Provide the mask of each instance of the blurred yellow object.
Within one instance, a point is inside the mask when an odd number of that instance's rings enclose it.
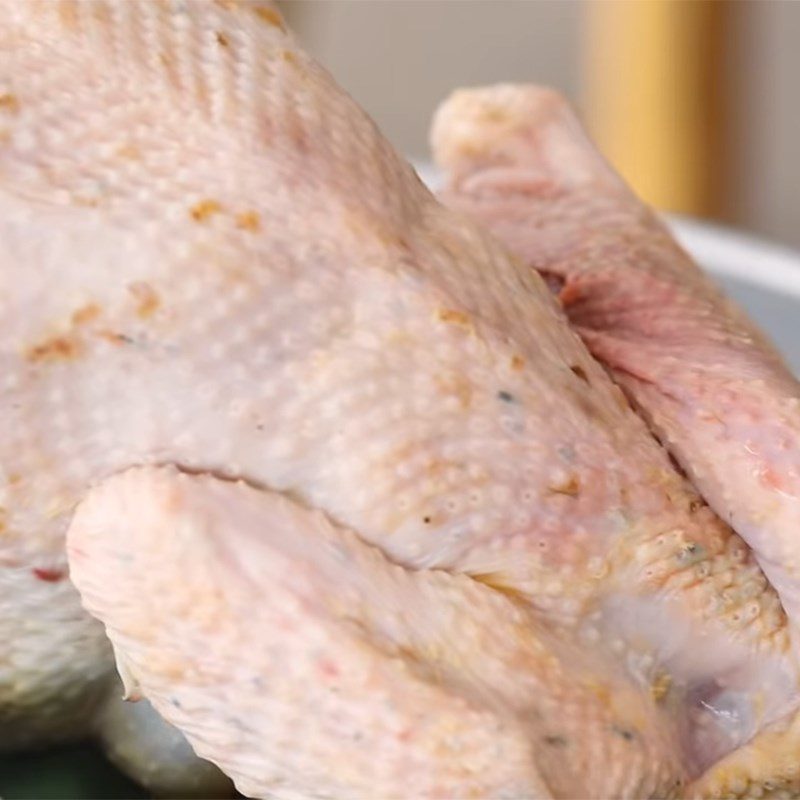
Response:
[[[726,169],[724,57],[725,36],[732,3],[720,0],[597,0],[587,3],[586,79],[588,124],[604,153],[644,199],[657,207],[698,215],[716,215],[724,210]]]

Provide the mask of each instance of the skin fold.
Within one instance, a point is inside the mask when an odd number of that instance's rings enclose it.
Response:
[[[64,721],[74,715],[51,687],[83,687],[86,671],[108,663],[108,636],[129,697],[143,696],[203,757],[220,766],[244,793],[258,797],[679,797],[696,777],[765,730],[774,730],[797,703],[797,674],[787,617],[745,542],[707,507],[568,324],[544,282],[479,226],[435,200],[358,107],[297,45],[274,10],[258,3],[175,2],[4,3],[0,45],[3,120],[0,141],[0,329],[3,421],[0,610],[8,638],[0,639],[0,732],[23,679],[31,681],[23,717],[34,741],[44,712]],[[86,633],[95,646],[54,659],[54,641]],[[54,665],[32,675],[31,662]]]
[[[442,197],[448,205],[478,219],[529,266],[543,274],[593,355],[604,365],[713,508],[745,539],[782,601],[794,629],[799,609],[800,441],[800,385],[762,333],[717,288],[674,241],[662,223],[630,191],[596,151],[566,101],[549,90],[533,86],[503,85],[455,92],[438,110],[432,129],[433,153],[447,175]],[[713,796],[764,791],[799,792],[800,748],[793,714],[712,771],[696,789]]]

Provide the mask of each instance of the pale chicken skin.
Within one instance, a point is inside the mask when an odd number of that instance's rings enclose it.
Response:
[[[749,543],[792,620],[800,621],[800,384],[762,333],[729,301],[678,245],[661,222],[631,192],[591,145],[569,105],[553,92],[538,87],[510,85],[457,93],[440,109],[433,132],[434,148],[448,173],[447,203],[478,218],[522,259],[554,281],[568,317],[593,354],[609,369],[712,507]]]
[[[109,661],[103,630],[82,611],[80,601],[104,626],[131,697],[142,695],[248,795],[260,797],[676,797],[699,774],[797,704],[797,673],[781,603],[743,542],[707,508],[571,329],[542,280],[474,224],[440,206],[356,106],[295,43],[272,8],[245,2],[176,2],[4,3],[1,39],[0,235],[3,517],[0,545],[0,731],[27,743],[55,721],[75,720],[75,708],[59,701]],[[58,637],[76,644],[71,652],[53,650]]]
[[[432,130],[433,150],[446,178],[442,196],[448,204],[480,221],[516,254],[545,277],[589,349],[606,366],[715,510],[745,538],[777,593],[790,618],[795,649],[800,597],[800,385],[766,338],[695,265],[652,212],[639,201],[596,151],[566,101],[550,90],[536,86],[501,85],[455,92],[438,110]],[[722,795],[775,790],[800,796],[800,722],[790,713],[782,723],[707,775],[701,789]]]

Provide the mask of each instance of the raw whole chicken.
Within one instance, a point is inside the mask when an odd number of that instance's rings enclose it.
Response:
[[[25,744],[91,713],[85,698],[108,671],[107,633],[129,698],[143,697],[246,794],[258,797],[677,797],[700,791],[742,793],[790,780],[798,679],[790,628],[777,595],[745,543],[708,508],[578,338],[542,280],[476,224],[438,204],[348,96],[296,44],[271,6],[237,2],[5,2],[0,40],[0,235],[3,516],[0,543],[0,739]],[[711,783],[692,783],[710,769]]]

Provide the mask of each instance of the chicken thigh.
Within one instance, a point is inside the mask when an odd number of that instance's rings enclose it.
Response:
[[[707,508],[575,335],[542,280],[473,223],[439,205],[350,99],[296,44],[273,8],[258,3],[172,2],[5,2],[0,47],[3,125],[0,140],[0,273],[6,309],[0,320],[4,420],[0,594],[7,638],[0,640],[0,731],[23,704],[31,738],[48,724],[41,713],[72,720],[77,709],[58,703],[106,662],[104,631],[83,614],[65,573],[64,537],[69,527],[69,576],[109,637],[130,699],[143,696],[248,795],[282,797],[671,797],[709,766],[782,719],[797,703],[797,672],[781,604],[744,543]]]

